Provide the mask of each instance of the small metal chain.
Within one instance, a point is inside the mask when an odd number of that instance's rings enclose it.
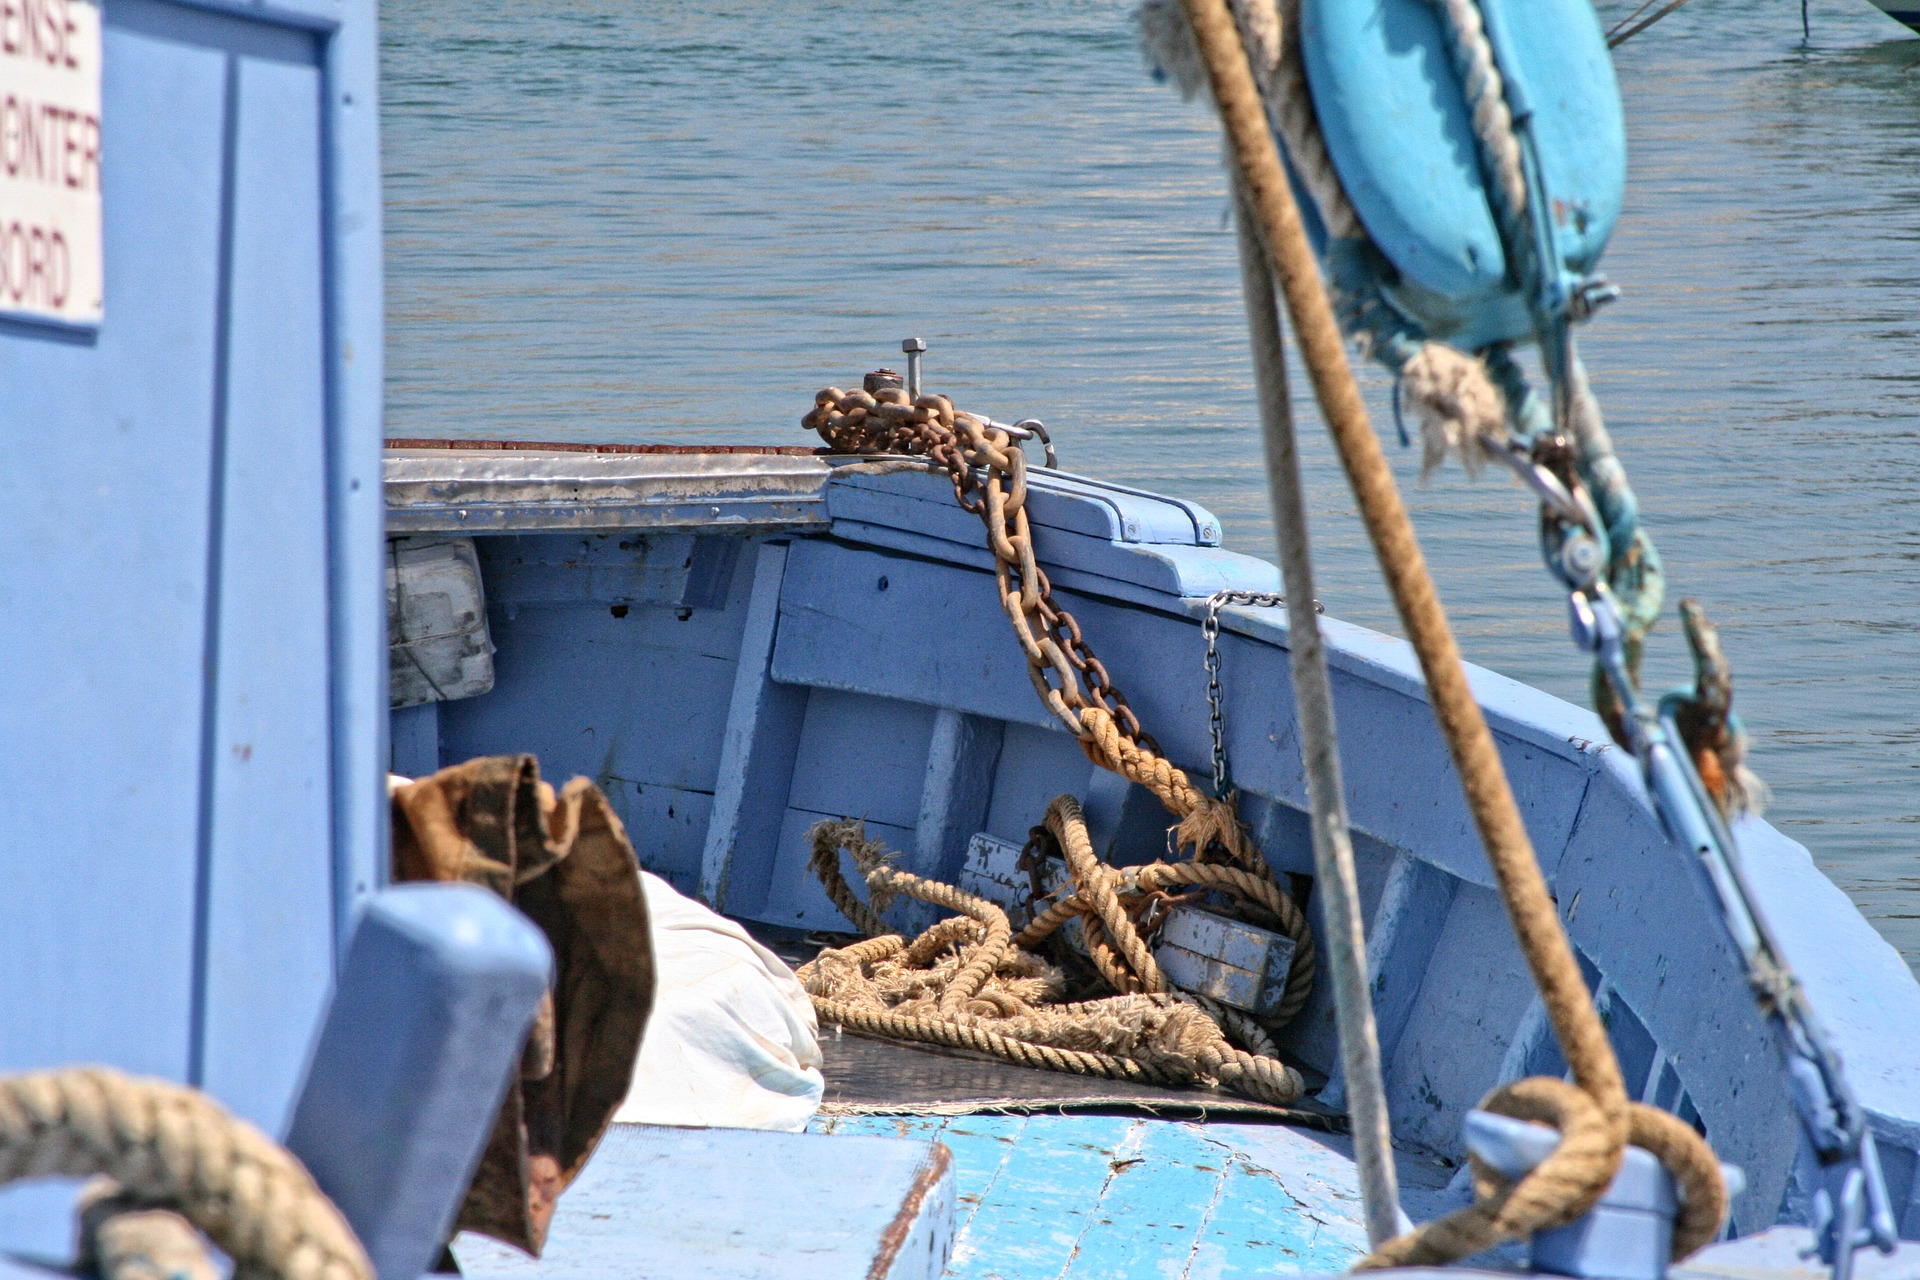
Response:
[[[1207,597],[1203,628],[1212,755],[1212,777],[1215,797],[1226,798],[1229,793],[1229,771],[1224,736],[1223,692],[1219,677],[1220,667],[1218,650],[1219,610],[1229,605],[1264,607],[1283,607],[1286,599],[1280,594],[1235,590],[1224,590]],[[1314,604],[1315,613],[1324,613],[1324,607],[1317,599]]]

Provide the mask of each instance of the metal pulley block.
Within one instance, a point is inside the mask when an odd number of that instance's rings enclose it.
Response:
[[[1578,320],[1612,295],[1592,274],[1621,210],[1626,172],[1624,120],[1612,61],[1595,13],[1585,0],[1476,0],[1495,74],[1462,74],[1462,60],[1449,26],[1448,5],[1422,0],[1303,0],[1299,27],[1307,82],[1332,168],[1383,261],[1368,266],[1383,294],[1432,337],[1470,351],[1498,341],[1532,338],[1540,290],[1526,290],[1504,243],[1496,192],[1491,191],[1476,133],[1475,95],[1501,95],[1533,180],[1527,203],[1540,205],[1527,239],[1551,244],[1553,253],[1540,286],[1557,300],[1551,310]]]

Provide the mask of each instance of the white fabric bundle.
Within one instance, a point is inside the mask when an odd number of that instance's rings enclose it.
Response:
[[[627,1097],[614,1119],[619,1122],[665,1125],[802,1131],[818,1108],[824,1091],[817,1024],[811,1001],[790,968],[736,924],[680,894],[656,875],[641,873],[651,924],[657,976],[656,996]]]

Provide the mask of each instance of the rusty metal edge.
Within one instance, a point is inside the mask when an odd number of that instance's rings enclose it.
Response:
[[[947,1175],[952,1167],[952,1154],[944,1143],[933,1141],[926,1161],[921,1167],[893,1219],[882,1233],[878,1250],[867,1273],[867,1280],[887,1280],[902,1248],[910,1236],[915,1222],[927,1198]]]

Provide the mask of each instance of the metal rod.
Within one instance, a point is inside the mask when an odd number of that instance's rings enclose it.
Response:
[[[1399,1233],[1398,1198],[1377,1031],[1367,976],[1364,929],[1347,815],[1325,651],[1315,606],[1316,596],[1300,466],[1293,429],[1274,281],[1265,253],[1253,230],[1254,218],[1236,182],[1239,259],[1263,432],[1267,473],[1289,620],[1288,644],[1311,814],[1312,844],[1354,1145],[1370,1244],[1376,1248]]]
[[[906,387],[910,400],[917,400],[922,393],[921,366],[921,358],[927,347],[925,340],[917,337],[902,340],[902,351],[906,354],[908,363]]]

